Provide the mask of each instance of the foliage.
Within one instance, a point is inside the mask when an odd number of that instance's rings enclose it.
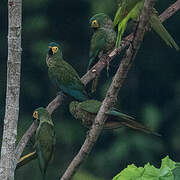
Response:
[[[128,165],[128,167],[123,170],[112,179],[115,180],[141,180],[174,180],[179,178],[180,172],[180,166],[169,158],[169,156],[166,156],[163,160],[162,158],[161,166],[159,169],[148,163],[143,167],[136,167],[134,164]]]

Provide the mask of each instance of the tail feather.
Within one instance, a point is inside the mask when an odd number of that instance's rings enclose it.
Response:
[[[119,112],[117,109],[113,108],[107,113],[109,115],[116,116],[125,120],[135,120],[135,118],[126,114]]]
[[[150,134],[156,135],[157,136],[161,136],[161,135],[155,132],[154,132],[150,129],[139,123],[134,120],[136,119],[128,115],[124,114],[120,112],[115,109],[114,109],[107,113],[107,114],[112,116],[117,117],[116,120],[111,120],[107,121],[107,124],[105,124],[106,129],[113,129],[118,128],[124,126],[137,130]],[[118,117],[118,121],[117,119]]]
[[[150,19],[150,23],[152,27],[155,31],[166,43],[166,44],[172,48],[173,46],[178,52],[179,48],[178,46],[172,37],[165,28],[162,24],[159,18],[156,14],[153,14]]]
[[[140,131],[147,133],[147,134],[151,134],[157,136],[162,136],[160,134],[155,132],[141,124],[137,122],[130,120],[128,121],[126,121],[122,122],[123,125],[130,128]]]
[[[46,173],[44,172],[42,175],[42,180],[43,180],[47,179],[45,177]]]

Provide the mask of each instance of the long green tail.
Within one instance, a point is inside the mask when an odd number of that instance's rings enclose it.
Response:
[[[144,132],[148,134],[151,134],[157,136],[161,136],[161,135],[157,133],[152,131],[152,130],[137,122],[136,122],[134,118],[128,115],[122,113],[114,109],[109,112],[107,113],[110,115],[115,116],[119,118],[119,126],[122,125],[120,126],[125,126],[136,130]],[[117,126],[118,128],[118,124],[117,121],[115,125],[114,123],[114,127],[116,127]]]
[[[153,14],[150,19],[150,23],[152,27],[156,32],[166,43],[166,44],[172,48],[173,46],[178,52],[179,48],[178,46],[172,37],[165,28],[162,24],[159,18],[156,14]]]

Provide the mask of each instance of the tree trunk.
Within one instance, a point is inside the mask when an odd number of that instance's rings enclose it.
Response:
[[[21,58],[21,21],[22,1],[20,0],[8,0],[8,50],[7,73],[7,78],[6,99],[6,103],[4,123],[3,134],[2,145],[1,150],[0,173],[0,180],[13,180],[14,178],[14,153],[17,134],[17,128],[19,109],[19,103],[20,81]]]

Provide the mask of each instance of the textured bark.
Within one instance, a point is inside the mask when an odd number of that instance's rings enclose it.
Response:
[[[160,18],[162,22],[169,18],[175,13],[179,10],[180,4],[180,0],[178,0],[168,8],[167,7],[166,11],[163,12],[160,16]]]
[[[22,12],[21,4],[21,0],[9,0],[8,3],[8,19],[9,23],[8,28],[8,50],[7,73],[7,78],[6,99],[6,103],[4,123],[3,134],[2,145],[1,150],[0,173],[0,179],[5,180],[10,180],[14,179],[14,154],[17,132],[17,128],[19,109],[19,103],[20,81],[21,59],[21,10]]]
[[[130,35],[124,38],[121,44],[121,47],[113,50],[108,56],[104,56],[99,60],[97,64],[92,67],[81,79],[84,85],[85,85],[93,79],[95,78],[96,74],[100,73],[106,66],[106,63],[104,62],[108,61],[108,62],[112,61],[114,57],[118,54],[120,54],[123,49],[128,46],[133,39],[133,34],[130,34]],[[33,134],[37,127],[32,124],[30,128],[28,129],[24,135],[16,148],[15,155],[16,153],[16,160],[18,161],[23,151],[23,150],[31,135]],[[164,11],[160,16],[160,18],[162,22],[169,18],[180,9],[180,0],[177,0],[177,1]],[[60,94],[58,94],[55,99],[51,102],[50,102],[48,106],[46,107],[50,114],[61,105],[63,100],[63,96]]]
[[[151,15],[154,0],[145,0],[144,8],[142,12],[142,14],[140,18],[140,21],[137,28],[137,32],[135,32],[134,38],[132,42],[126,52],[116,73],[109,89],[103,102],[101,107],[89,132],[89,133],[86,138],[84,143],[81,148],[79,152],[75,157],[65,172],[61,179],[62,180],[68,180],[72,179],[73,176],[79,167],[86,158],[91,151],[91,150],[98,138],[103,128],[106,118],[106,112],[107,112],[112,108],[115,103],[117,99],[118,94],[121,87],[133,62],[138,51],[144,36],[145,30],[145,28],[148,23],[149,16]]]

